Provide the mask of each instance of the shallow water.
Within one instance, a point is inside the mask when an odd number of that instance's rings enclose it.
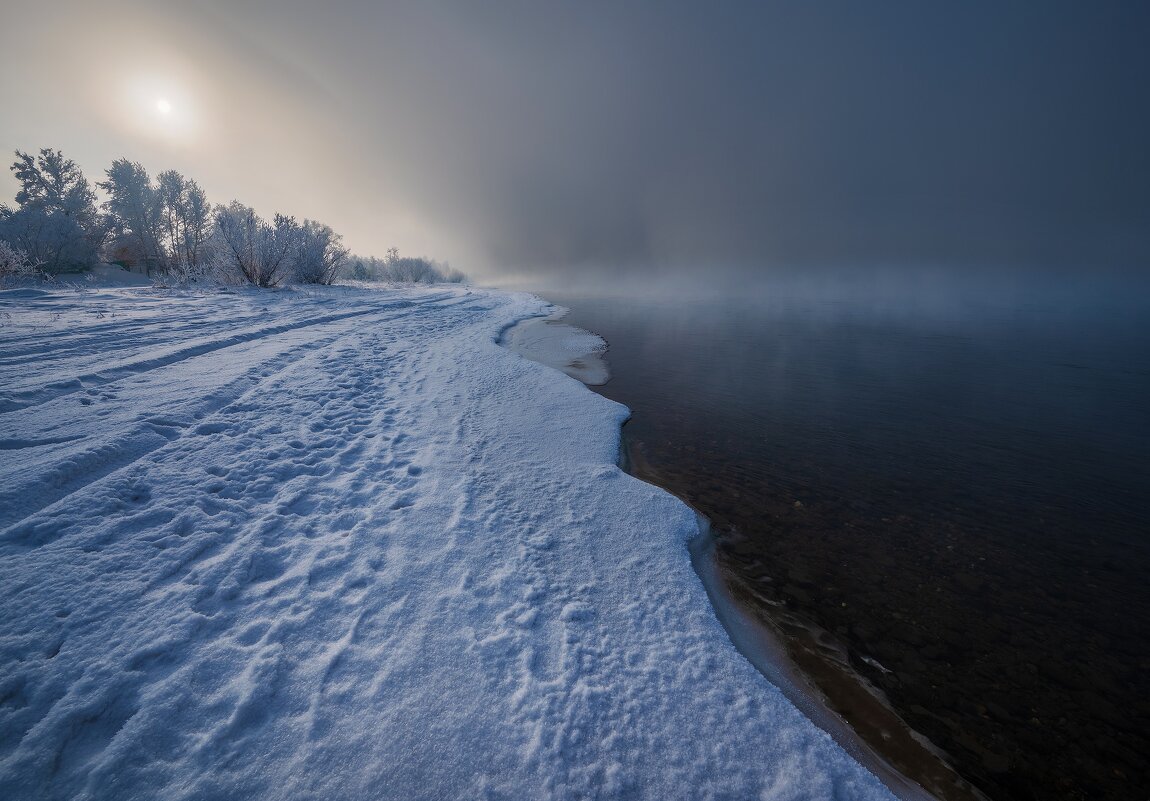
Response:
[[[950,755],[960,771],[993,798],[1128,797],[1150,783],[1143,755],[1150,751],[1149,595],[1144,577],[1150,565],[1150,339],[1141,288],[1095,282],[1024,287],[958,285],[859,292],[855,286],[778,286],[728,293],[579,295],[543,292],[573,310],[565,321],[606,337],[613,380],[599,390],[631,407],[628,437],[650,474],[729,531],[719,542],[719,556],[767,612],[775,608],[824,628],[847,649],[853,666],[887,694],[904,719]]]
[[[601,386],[610,379],[609,368],[605,357],[606,343],[598,336],[559,321],[567,311],[563,309],[547,318],[537,317],[520,321],[502,333],[500,343],[526,358],[557,369],[589,386]]]

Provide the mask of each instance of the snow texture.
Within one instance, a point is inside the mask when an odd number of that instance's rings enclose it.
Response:
[[[620,426],[628,411],[558,372],[499,347],[496,339],[513,322],[552,310],[531,296],[448,287],[377,291],[334,287],[312,291],[168,292],[122,289],[82,293],[15,289],[0,298],[0,799],[776,799],[889,798],[883,786],[807,720],[732,647],[691,567],[686,546],[698,523],[686,505],[616,468]]]

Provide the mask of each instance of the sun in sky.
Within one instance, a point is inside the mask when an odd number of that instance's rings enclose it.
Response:
[[[178,76],[129,73],[123,76],[115,113],[118,126],[125,134],[171,145],[186,146],[196,140],[201,127],[198,106],[186,80],[180,80]]]

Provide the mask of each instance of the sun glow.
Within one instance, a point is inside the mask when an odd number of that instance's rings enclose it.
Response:
[[[188,81],[176,79],[172,76],[148,75],[125,75],[117,119],[125,132],[173,145],[186,146],[198,139],[201,131],[200,116],[195,99],[187,89]]]

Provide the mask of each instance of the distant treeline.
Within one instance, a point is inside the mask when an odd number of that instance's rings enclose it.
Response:
[[[385,258],[352,256],[348,258],[342,274],[354,280],[417,283],[437,283],[446,282],[457,283],[465,280],[465,275],[446,264],[420,257],[401,257],[396,248],[390,248]]]
[[[331,284],[339,276],[359,280],[418,282],[462,281],[465,276],[446,265],[422,258],[401,257],[393,247],[384,259],[351,256],[337,233],[324,223],[277,214],[269,222],[238,201],[213,206],[197,183],[170,169],[152,179],[141,164],[123,159],[115,160],[98,186],[108,197],[98,207],[96,194],[77,164],[56,150],[43,149],[35,156],[19,151],[11,168],[19,183],[15,208],[0,203],[0,275],[54,275],[87,270],[103,261],[139,272],[181,282],[209,279],[268,287],[291,283]]]

